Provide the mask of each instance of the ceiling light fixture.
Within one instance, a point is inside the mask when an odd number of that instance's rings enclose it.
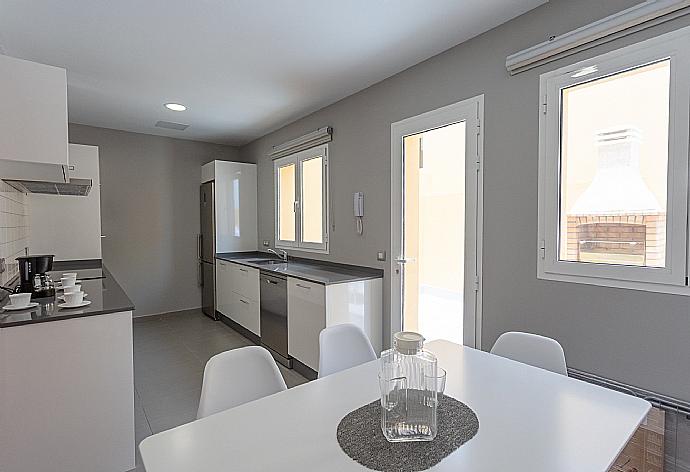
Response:
[[[168,109],[174,111],[184,111],[188,108],[187,107],[181,104],[175,103],[167,103],[163,105]]]

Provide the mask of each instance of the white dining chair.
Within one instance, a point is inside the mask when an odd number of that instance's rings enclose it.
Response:
[[[353,324],[345,323],[335,325],[324,329],[320,332],[319,339],[320,352],[318,377],[320,378],[376,359],[377,356],[366,334],[357,326]]]
[[[496,341],[491,350],[491,353],[503,357],[544,369],[567,376],[567,368],[565,356],[562,346],[554,339],[534,334],[521,332],[505,332]]]
[[[203,418],[210,415],[287,389],[285,382],[273,358],[266,349],[258,346],[249,346],[223,352],[210,358],[205,367],[200,401],[197,414],[197,419]]]

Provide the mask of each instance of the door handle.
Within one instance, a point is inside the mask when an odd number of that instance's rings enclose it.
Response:
[[[240,302],[244,304],[249,304],[249,302],[245,300],[241,299],[240,298]]]
[[[297,283],[296,286],[297,287],[309,290],[312,288],[308,286],[307,286]]]
[[[416,259],[414,258],[409,258],[401,257],[397,259],[394,261],[400,264],[403,264],[416,262]]]
[[[202,252],[203,238],[203,234],[199,233],[197,237],[197,250],[198,258],[201,259],[202,259]]]
[[[203,270],[202,265],[200,262],[198,265],[197,279],[198,285],[199,287],[203,287]]]
[[[271,284],[278,284],[278,282],[267,279],[265,279],[266,283]]]

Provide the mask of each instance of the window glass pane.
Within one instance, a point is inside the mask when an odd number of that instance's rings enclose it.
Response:
[[[302,200],[301,204],[302,216],[302,241],[312,243],[323,243],[323,191],[322,164],[323,158],[320,156],[303,161],[301,165],[302,175]]]
[[[295,191],[295,173],[296,165],[293,163],[278,168],[279,179],[278,218],[279,240],[286,241],[295,241],[295,217],[294,213]]]
[[[561,98],[562,108],[559,252],[560,260],[640,266],[664,267],[666,250],[667,169],[668,158],[670,59],[659,62],[563,89]]]

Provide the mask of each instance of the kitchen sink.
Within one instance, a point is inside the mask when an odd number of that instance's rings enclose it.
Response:
[[[281,260],[271,259],[259,259],[255,260],[247,260],[247,262],[252,263],[258,265],[268,265],[285,264],[285,262]]]

